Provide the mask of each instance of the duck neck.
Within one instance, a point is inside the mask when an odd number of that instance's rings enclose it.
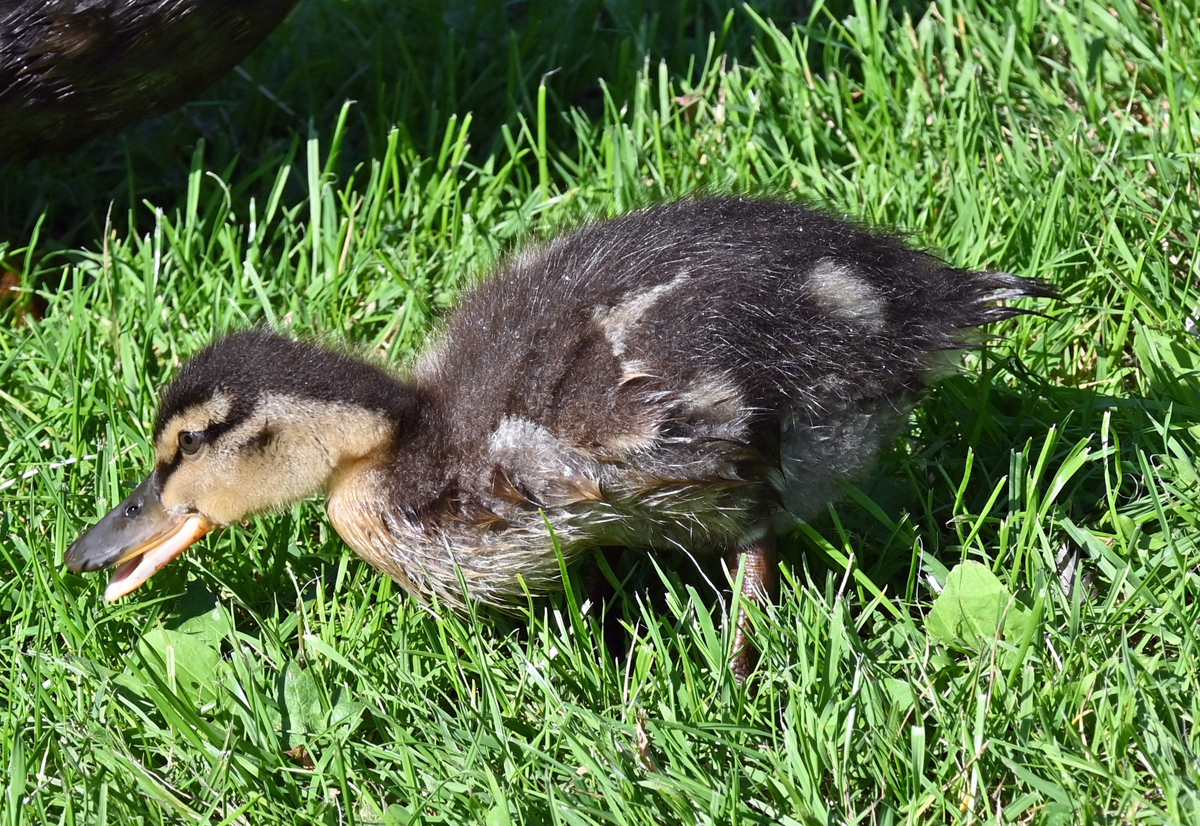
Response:
[[[424,404],[410,388],[388,376],[381,376],[387,383],[386,388],[377,384],[371,387],[369,398],[347,398],[343,401],[317,402],[310,420],[314,435],[326,450],[330,477],[325,489],[331,495],[351,477],[360,475],[369,468],[387,468],[399,445],[409,442],[421,432]]]

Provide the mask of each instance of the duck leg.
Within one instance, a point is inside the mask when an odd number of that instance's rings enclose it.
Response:
[[[587,596],[593,603],[593,609],[601,619],[603,638],[608,656],[620,660],[626,653],[628,641],[622,622],[623,613],[620,605],[616,598],[617,593],[614,583],[609,580],[598,563],[591,568],[587,585]],[[619,561],[624,550],[624,546],[603,546],[596,552],[603,557],[611,571],[615,573]]]
[[[730,553],[727,558],[731,579],[736,579],[738,568],[745,559],[741,598],[761,605],[774,602],[778,595],[778,560],[774,538],[768,535],[740,547]],[[733,652],[730,666],[738,682],[744,682],[754,669],[759,657],[759,652],[749,638],[750,619],[744,610],[739,609],[734,632]]]

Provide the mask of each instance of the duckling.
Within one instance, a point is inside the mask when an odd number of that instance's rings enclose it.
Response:
[[[75,573],[118,566],[104,595],[111,601],[127,595],[208,531],[324,492],[331,524],[361,557],[416,596],[461,606],[467,598],[505,609],[561,586],[555,542],[568,563],[606,545],[718,555],[743,568],[746,599],[772,600],[778,575],[773,536],[783,513],[807,520],[825,509],[843,482],[861,479],[922,394],[939,353],[964,346],[964,330],[1026,312],[999,302],[1024,296],[1055,296],[1047,282],[1007,274],[959,270],[902,242],[798,205],[769,200],[712,197],[690,199],[590,225],[510,259],[466,294],[435,342],[404,377],[346,354],[261,329],[235,333],[208,346],[185,365],[163,393],[153,435],[155,468],[132,494],[69,547],[65,564]],[[754,664],[741,621],[735,631],[734,672],[743,678]]]
[[[0,160],[71,150],[102,133],[168,111],[196,96],[253,50],[288,13],[297,0],[10,0],[0,5],[0,121],[6,125],[0,136]]]

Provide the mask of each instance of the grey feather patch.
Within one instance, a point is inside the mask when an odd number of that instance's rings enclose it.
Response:
[[[884,323],[884,303],[882,298],[866,279],[856,274],[852,267],[830,259],[822,259],[809,272],[805,283],[806,291],[819,306],[838,318],[858,325],[872,332],[882,331]]]

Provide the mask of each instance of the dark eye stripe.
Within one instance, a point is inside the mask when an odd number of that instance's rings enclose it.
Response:
[[[158,462],[156,466],[155,473],[157,475],[160,489],[174,471],[178,468],[182,461],[183,455],[177,448],[171,460],[166,462]]]
[[[195,431],[200,437],[203,443],[211,443],[218,439],[224,434],[246,420],[253,411],[253,407],[249,407],[243,410],[235,410],[227,420],[215,423],[201,431]],[[157,463],[155,472],[158,477],[160,488],[180,465],[185,455],[180,449],[178,443],[178,436],[176,442],[172,457],[169,461]]]
[[[248,417],[252,410],[248,410],[237,415],[233,415],[228,419],[222,422],[218,422],[211,425],[200,433],[205,443],[213,443],[226,433],[242,423]]]
[[[265,449],[275,436],[275,432],[270,426],[266,426],[261,431],[247,439],[243,444],[241,448],[261,451]]]

